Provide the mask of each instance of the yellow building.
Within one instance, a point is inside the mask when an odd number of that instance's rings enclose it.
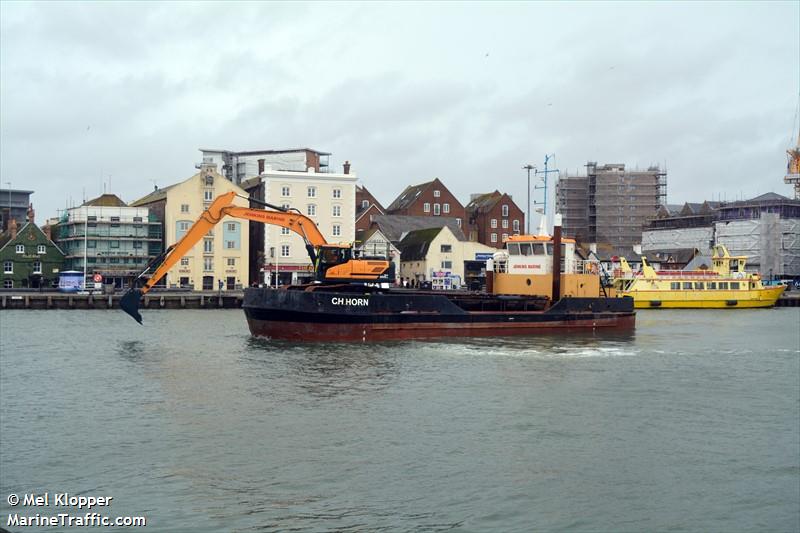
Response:
[[[249,240],[248,221],[225,217],[214,229],[170,270],[165,278],[166,287],[191,287],[195,290],[232,290],[249,286],[248,260],[249,256]],[[168,187],[158,189],[129,205],[136,206],[147,206],[163,220],[165,249],[175,243],[184,235],[205,209],[218,196],[233,190],[242,197],[235,198],[234,205],[248,207],[247,192],[218,173],[215,165],[202,165],[201,170],[189,179]]]

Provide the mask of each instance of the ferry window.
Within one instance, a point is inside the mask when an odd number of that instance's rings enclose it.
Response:
[[[670,286],[671,290],[679,290],[680,288],[680,282],[671,282]]]
[[[683,289],[686,290],[691,290],[692,288],[692,282],[683,282]]]
[[[719,285],[719,289],[723,290],[727,290],[728,288],[728,282],[720,282]]]
[[[524,244],[520,244],[520,249],[521,255],[528,256],[532,255],[532,244],[530,243],[522,243]]]
[[[543,255],[545,254],[545,250],[544,245],[543,243],[532,243],[533,249],[533,254],[536,255]]]
[[[507,247],[508,249],[509,255],[516,256],[516,255],[520,255],[520,245],[516,243],[508,243]]]
[[[704,283],[702,282],[695,282],[694,286],[695,290],[703,290],[704,286]]]
[[[712,290],[716,290],[716,282],[708,282],[707,285],[707,289]]]
[[[733,290],[738,290],[740,287],[740,283],[738,282],[731,282],[730,284],[730,288]]]

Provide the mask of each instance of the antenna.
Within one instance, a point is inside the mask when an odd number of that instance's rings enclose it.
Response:
[[[549,169],[548,166],[550,161],[555,159],[555,153],[551,154],[546,154],[544,162],[544,170],[541,171],[537,169],[535,173],[537,175],[542,175],[541,179],[543,183],[541,186],[535,185],[534,190],[542,189],[544,198],[543,202],[534,201],[534,205],[542,205],[542,216],[545,220],[548,215],[547,209],[548,191],[548,173],[558,173],[560,169]]]

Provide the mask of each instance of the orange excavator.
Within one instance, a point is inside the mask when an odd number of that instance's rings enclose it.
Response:
[[[120,307],[141,324],[143,320],[138,310],[141,297],[153,288],[156,283],[218,223],[226,216],[250,220],[284,227],[302,236],[311,262],[314,266],[316,283],[395,283],[394,263],[385,258],[359,257],[351,244],[328,244],[315,222],[294,209],[286,209],[245,197],[249,201],[260,204],[270,209],[249,208],[233,205],[233,201],[237,194],[233,191],[217,197],[181,239],[152,261],[134,281],[133,286],[120,299]],[[152,271],[141,287],[136,285]]]

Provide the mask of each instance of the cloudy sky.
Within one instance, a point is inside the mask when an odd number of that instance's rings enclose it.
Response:
[[[348,159],[362,182],[387,206],[406,186],[439,177],[465,204],[470,193],[499,189],[511,193],[524,210],[526,187],[525,163],[542,166],[545,154],[555,154],[555,164],[562,172],[581,173],[587,160],[643,168],[655,163],[667,168],[669,203],[750,197],[769,191],[792,195],[784,181],[786,151],[797,139],[800,92],[800,2],[637,2],[255,3],[60,3],[0,2],[0,187],[31,189],[39,221],[106,188],[128,201],[192,175],[202,147],[242,150],[308,147],[331,153],[335,169]]]

